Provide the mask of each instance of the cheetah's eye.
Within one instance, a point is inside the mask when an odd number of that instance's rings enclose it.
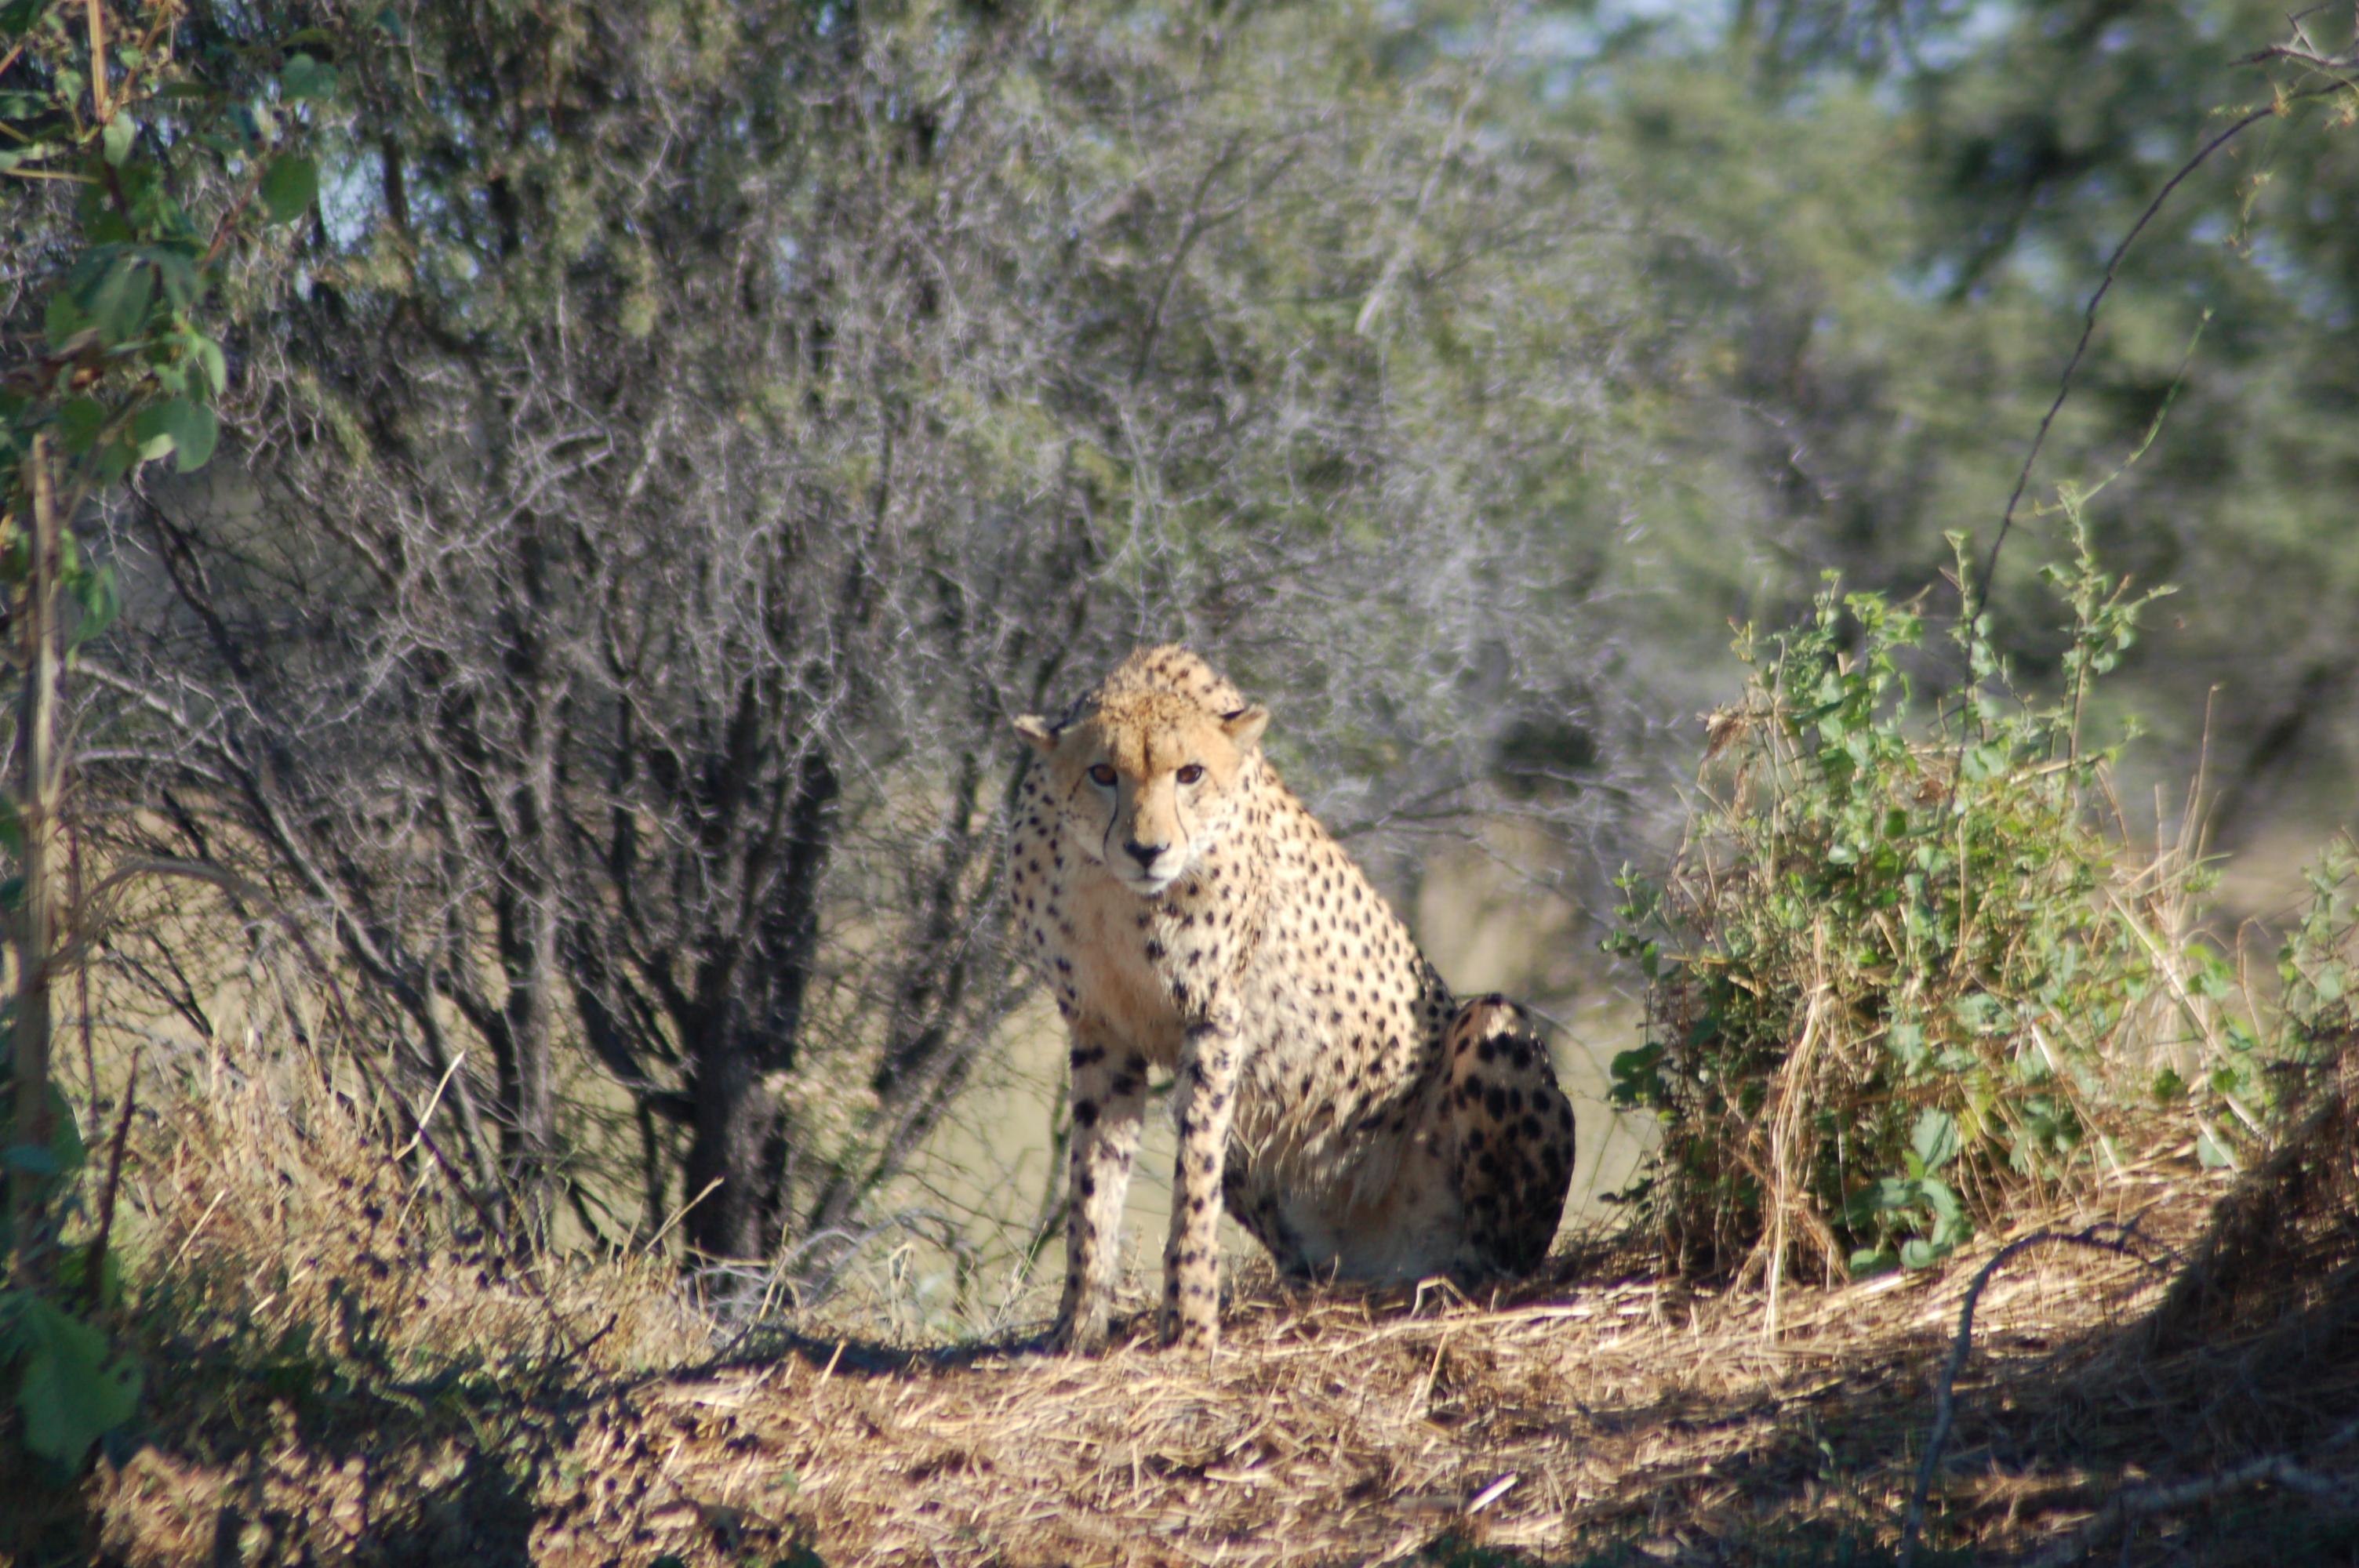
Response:
[[[1092,767],[1089,771],[1089,775],[1092,780],[1103,787],[1112,787],[1116,782],[1116,772],[1111,765],[1102,762]]]
[[[1200,765],[1191,763],[1178,769],[1175,776],[1178,783],[1184,785],[1192,784],[1201,779],[1204,769]]]

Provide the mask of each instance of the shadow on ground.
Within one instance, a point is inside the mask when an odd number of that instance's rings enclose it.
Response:
[[[1038,1336],[925,1349],[766,1325],[707,1359],[672,1353],[636,1368],[575,1336],[525,1343],[503,1328],[422,1340],[402,1315],[428,1302],[423,1273],[327,1288],[290,1319],[198,1269],[149,1283],[131,1331],[144,1344],[149,1427],[83,1487],[41,1493],[6,1477],[17,1563],[1367,1563],[1746,1565],[1891,1564],[1966,1283],[1977,1264],[1834,1289],[1788,1289],[1773,1339],[1763,1297],[1651,1279],[1632,1251],[1579,1254],[1515,1294],[1471,1303],[1444,1292],[1286,1291],[1254,1276],[1229,1310],[1226,1351],[1205,1366],[1134,1343],[1087,1361],[1045,1356]],[[2359,1563],[2359,1140],[2347,1117],[2321,1121],[2222,1199],[2188,1172],[2160,1179],[2138,1236],[2143,1258],[2037,1248],[1993,1275],[1982,1298],[1917,1562]]]

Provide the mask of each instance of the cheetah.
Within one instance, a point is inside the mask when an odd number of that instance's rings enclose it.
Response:
[[[1540,1039],[1520,1008],[1495,995],[1460,1003],[1364,873],[1281,781],[1258,745],[1270,717],[1184,646],[1136,651],[1056,722],[1027,715],[1014,728],[1040,755],[1021,784],[1012,818],[1010,889],[1016,921],[1070,1033],[1071,1138],[1066,1281],[1051,1346],[1083,1352],[1104,1345],[1123,1210],[1151,1068],[1172,1073],[1179,1146],[1158,1329],[1161,1341],[1208,1352],[1218,1346],[1217,1223],[1225,1208],[1292,1276],[1397,1281],[1446,1272],[1469,1280],[1528,1273],[1541,1262],[1560,1220],[1572,1168],[1575,1122]]]

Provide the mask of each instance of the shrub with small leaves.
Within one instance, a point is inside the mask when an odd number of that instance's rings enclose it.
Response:
[[[2147,1073],[2187,1044],[2178,1000],[2225,962],[2180,936],[2203,876],[2186,843],[2132,866],[2119,815],[2099,816],[2110,753],[2082,744],[2089,684],[2115,663],[2149,600],[2099,568],[2068,496],[2078,554],[2047,579],[2070,612],[2065,690],[2043,701],[2018,693],[1977,625],[1951,632],[1971,679],[1944,703],[1922,699],[1907,672],[1920,660],[1926,625],[1915,608],[1828,583],[1806,622],[1763,643],[1747,632],[1736,650],[1751,673],[1743,701],[1711,717],[1702,799],[1686,842],[1660,883],[1625,873],[1620,928],[1607,946],[1636,961],[1650,985],[1647,1040],[1614,1063],[1616,1101],[1659,1116],[1664,1140],[1638,1193],[1679,1261],[1703,1270],[1798,1268],[1835,1275],[1930,1263],[2033,1193],[2078,1170],[2128,1069]]]
[[[2278,953],[2278,1034],[2273,1057],[2281,1071],[2308,1078],[2335,1072],[2359,1050],[2359,843],[2346,835],[2336,838],[2304,873],[2309,893],[2300,916],[2287,936]]]

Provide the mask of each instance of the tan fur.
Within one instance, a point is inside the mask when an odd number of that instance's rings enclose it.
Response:
[[[1517,1008],[1495,996],[1460,1005],[1359,870],[1279,780],[1257,745],[1268,717],[1190,651],[1169,646],[1136,652],[1059,722],[1019,718],[1015,728],[1041,755],[1020,791],[1011,840],[1012,894],[1023,935],[1071,1034],[1073,1119],[1067,1280],[1055,1339],[1077,1349],[1103,1342],[1114,1281],[1119,1225],[1150,1067],[1172,1071],[1180,1137],[1160,1324],[1163,1335],[1209,1348],[1217,1339],[1217,1224],[1224,1206],[1292,1273],[1373,1280],[1527,1272],[1541,1260],[1560,1217],[1571,1167],[1573,1123],[1545,1050]]]

